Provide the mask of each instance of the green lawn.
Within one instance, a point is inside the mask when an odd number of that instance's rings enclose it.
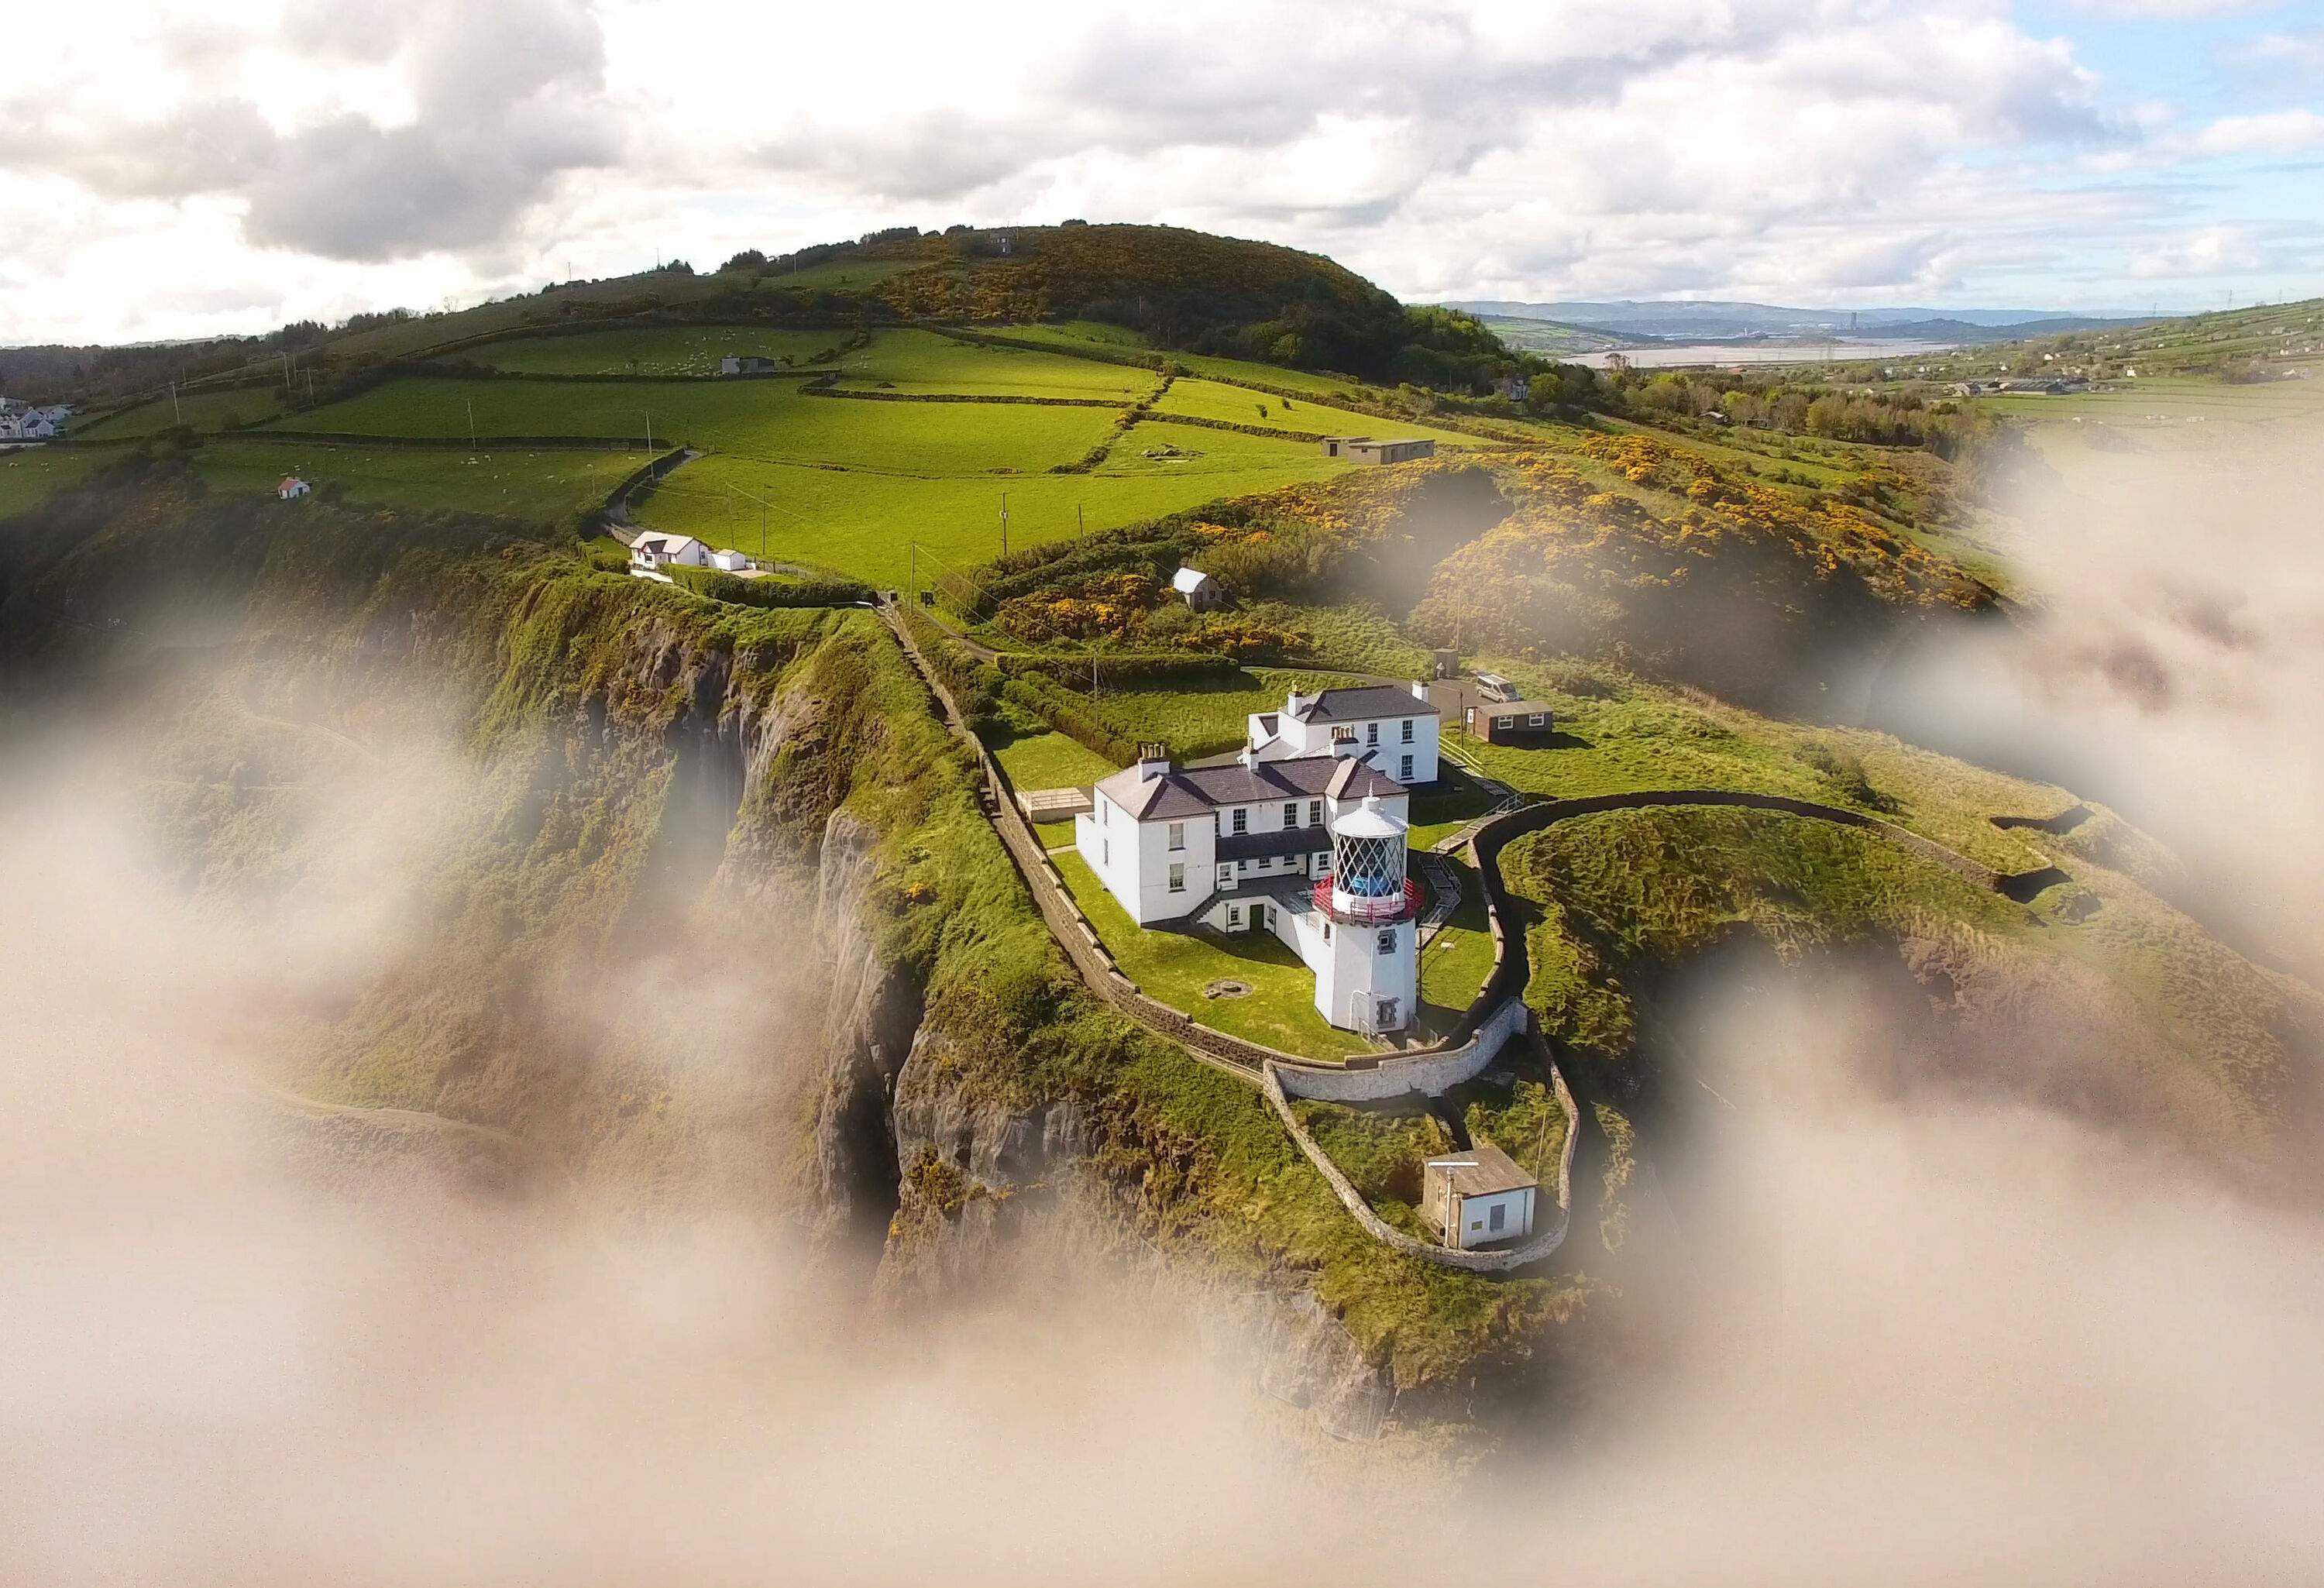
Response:
[[[354,501],[420,510],[456,510],[547,522],[599,503],[620,480],[644,462],[642,455],[567,451],[487,451],[472,459],[466,452],[380,450],[262,441],[223,440],[208,443],[194,455],[194,467],[215,489],[271,493],[283,474],[296,473],[318,488],[339,485]]]
[[[1455,1019],[1474,1002],[1493,965],[1492,942],[1481,886],[1473,869],[1465,861],[1448,858],[1446,863],[1459,874],[1463,889],[1462,901],[1450,924],[1439,931],[1423,951],[1420,965],[1420,991],[1424,1009],[1431,1005]]]
[[[1172,689],[1101,690],[1094,712],[1106,725],[1133,741],[1167,743],[1179,757],[1200,757],[1236,749],[1245,743],[1250,713],[1279,709],[1295,684],[1305,693],[1361,681],[1349,676],[1300,669],[1253,669]]]
[[[0,518],[38,505],[54,490],[78,480],[103,459],[103,454],[74,450],[21,448],[0,450]]]
[[[610,330],[573,335],[532,337],[491,344],[452,355],[494,369],[527,374],[716,376],[721,359],[731,355],[755,355],[806,365],[825,354],[835,355],[852,333],[839,329],[781,329],[740,327],[673,327]]]
[[[166,396],[95,421],[72,427],[69,433],[76,439],[115,439],[153,435],[181,422],[199,431],[219,431],[234,424],[258,424],[282,411],[279,392],[270,387],[222,392],[181,393],[174,402]]]
[[[1365,1048],[1363,1039],[1331,1027],[1314,1010],[1314,980],[1303,963],[1270,932],[1259,931],[1229,937],[1139,929],[1077,854],[1068,852],[1053,856],[1079,907],[1123,971],[1147,995],[1227,1034],[1317,1060],[1336,1061]],[[1253,989],[1246,997],[1212,1000],[1203,996],[1204,988],[1221,979],[1241,980]]]
[[[1286,408],[1285,398],[1212,380],[1183,378],[1175,382],[1155,409],[1158,415],[1176,414],[1315,434],[1432,439],[1447,447],[1473,448],[1492,445],[1482,438],[1402,420],[1393,420],[1330,406],[1307,399],[1292,400]]]
[[[988,746],[1019,791],[1086,785],[1109,776],[1119,768],[1061,733],[1052,731],[1032,734],[1010,736]]]
[[[962,342],[925,330],[905,328],[879,331],[866,347],[850,350],[841,361],[842,385],[915,392],[1118,400],[1125,404],[1153,392],[1160,383],[1160,375],[1139,368],[1056,355]]]
[[[419,377],[398,380],[300,416],[283,428],[456,439],[468,434],[473,403],[475,429],[485,435],[644,436],[650,424],[657,443],[681,441],[764,461],[881,470],[920,476],[1033,473],[1077,459],[1114,434],[1112,414],[1102,410],[1033,406],[867,402],[806,395],[788,381],[649,383],[540,383]]]

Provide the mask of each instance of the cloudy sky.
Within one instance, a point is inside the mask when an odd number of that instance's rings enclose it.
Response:
[[[1047,4],[842,6],[628,0],[245,0],[234,5],[97,0],[16,8],[0,59],[0,342],[124,340],[244,331],[383,306],[440,307],[567,276],[623,273],[675,255],[706,267],[748,245],[772,252],[891,224],[1163,220],[1329,252],[1406,297],[1738,297],[1825,306],[2185,308],[2324,293],[2324,0],[1448,0],[1442,4]]]

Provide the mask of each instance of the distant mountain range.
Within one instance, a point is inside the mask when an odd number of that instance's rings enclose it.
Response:
[[[1499,300],[1458,300],[1446,305],[1490,319],[1550,321],[1570,328],[1620,338],[1684,341],[1837,335],[1879,340],[1991,341],[2126,324],[2139,324],[2172,317],[2126,313],[2086,314],[2051,309],[1974,309],[1884,307],[1851,310],[1796,308],[1725,300],[1566,301],[1537,303]]]

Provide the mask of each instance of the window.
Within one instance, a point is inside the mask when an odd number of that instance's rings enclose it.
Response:
[[[1111,860],[1110,839],[1102,840],[1102,864],[1110,867]]]
[[[1239,859],[1236,863],[1236,869],[1239,873],[1247,873],[1250,868],[1250,863],[1249,859]]]
[[[1528,716],[1528,725],[1535,727],[1540,727],[1545,725],[1546,713],[1533,713]]]
[[[1231,814],[1231,832],[1238,835],[1248,832],[1248,810],[1243,808],[1236,808]]]
[[[1323,802],[1319,799],[1311,799],[1308,804],[1307,826],[1319,826],[1323,825]]]
[[[1296,801],[1284,803],[1283,808],[1283,826],[1287,829],[1298,826],[1298,807]]]
[[[1232,930],[1240,929],[1243,924],[1241,906],[1230,906],[1228,913],[1228,929]]]
[[[1410,781],[1414,776],[1414,757],[1410,754],[1406,754],[1400,757],[1400,780]]]
[[[1185,889],[1185,868],[1183,863],[1176,863],[1168,865],[1168,891],[1172,892],[1183,892]]]
[[[1489,1230],[1496,1233],[1502,1231],[1506,1226],[1507,1205],[1503,1204],[1496,1204],[1489,1210],[1488,1222]]]
[[[1231,864],[1222,863],[1217,865],[1216,885],[1222,888],[1231,886],[1234,881],[1233,870]]]
[[[1367,744],[1375,746],[1379,742],[1379,724],[1375,722],[1366,724],[1366,733],[1365,736]]]
[[[1181,822],[1171,822],[1167,827],[1167,848],[1171,851],[1181,851],[1185,849],[1185,824]]]
[[[1379,931],[1377,950],[1379,955],[1386,956],[1395,953],[1397,942],[1397,932],[1393,928]]]
[[[1110,826],[1110,813],[1111,807],[1111,800],[1102,800],[1098,803],[1102,826]]]
[[[1412,743],[1415,740],[1415,722],[1411,719],[1403,719],[1400,725],[1400,742],[1404,743]]]
[[[1332,922],[1327,917],[1323,922],[1323,940],[1327,943],[1332,940]]]

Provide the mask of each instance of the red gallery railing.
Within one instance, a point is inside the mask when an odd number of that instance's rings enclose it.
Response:
[[[1381,925],[1414,918],[1420,910],[1421,894],[1417,880],[1406,877],[1399,893],[1378,897],[1348,895],[1344,903],[1334,900],[1333,876],[1327,872],[1314,884],[1314,900],[1318,909],[1333,919],[1351,924]]]

